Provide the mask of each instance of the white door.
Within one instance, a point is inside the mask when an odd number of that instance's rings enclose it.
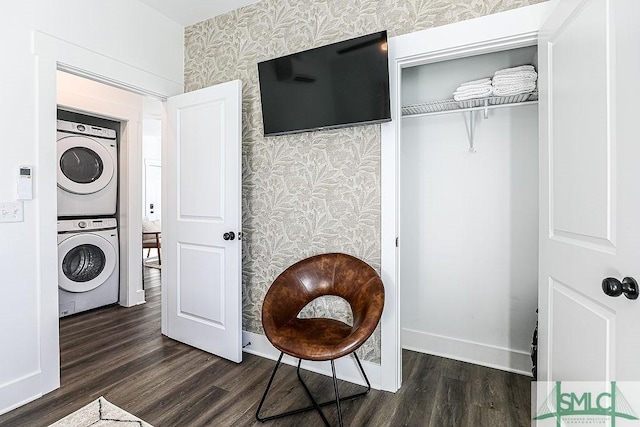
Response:
[[[144,190],[145,198],[145,215],[150,221],[159,220],[161,219],[161,164],[159,160],[149,159],[145,159],[145,186]]]
[[[163,263],[162,279],[163,333],[169,337],[236,362],[242,360],[241,337],[241,245],[239,238],[241,227],[241,81],[233,81],[170,98],[166,104],[166,138],[163,148],[162,161],[164,194],[162,215]]]
[[[541,142],[540,173],[540,198],[539,380],[599,380],[640,381],[640,343],[635,326],[640,324],[640,300],[605,295],[601,283],[606,278],[622,279],[628,276],[640,279],[640,178],[636,170],[640,157],[640,142],[637,131],[637,103],[640,98],[640,3],[636,0],[564,0],[560,1],[540,33],[539,49]]]

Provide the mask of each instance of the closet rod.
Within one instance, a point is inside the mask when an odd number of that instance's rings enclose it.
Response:
[[[539,100],[535,100],[531,101],[518,102],[505,104],[498,104],[483,106],[461,108],[449,110],[422,113],[403,115],[402,118],[410,118],[427,116],[438,115],[453,113],[458,113],[470,111],[482,110],[486,110],[498,108],[518,106],[524,105],[537,104]]]

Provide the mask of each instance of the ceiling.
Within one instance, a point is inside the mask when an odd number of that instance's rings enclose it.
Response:
[[[250,4],[256,3],[260,0],[139,0],[172,20],[184,26],[193,24]]]

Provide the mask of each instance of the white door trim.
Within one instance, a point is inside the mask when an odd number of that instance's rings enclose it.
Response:
[[[165,99],[169,97],[183,92],[183,82],[177,82],[166,79],[160,76],[92,51],[54,36],[35,30],[33,34],[33,54],[38,57],[51,59],[55,61],[57,69],[135,93],[161,99]]]
[[[399,149],[401,126],[401,73],[403,68],[474,55],[533,45],[537,44],[537,33],[552,8],[551,1],[535,5],[391,38],[389,44],[390,90],[392,121],[381,125],[381,269],[386,291],[386,306],[382,318],[381,389],[395,392],[400,388],[402,371],[400,332],[400,300],[399,251],[396,247],[396,238],[399,234],[398,212],[399,204]]]
[[[39,172],[33,176],[38,197],[36,210],[38,237],[35,247],[38,295],[39,369],[2,387],[0,391],[0,409],[5,412],[37,398],[59,387],[60,381],[57,268],[56,177],[56,72],[58,68],[101,82],[143,94],[164,98],[183,92],[182,83],[171,81],[119,61],[38,31],[34,31],[32,52],[36,59],[34,95],[38,120],[34,130],[38,142],[36,167]],[[139,189],[138,200],[142,200]]]

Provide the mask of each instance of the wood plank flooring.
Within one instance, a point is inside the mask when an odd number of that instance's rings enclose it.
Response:
[[[0,426],[47,426],[101,396],[156,427],[241,426],[322,426],[318,413],[311,412],[262,424],[255,420],[255,411],[274,365],[274,361],[247,354],[241,364],[232,363],[162,336],[160,332],[160,287],[148,289],[146,304],[128,309],[117,306],[108,307],[60,320],[61,388],[39,399],[0,417]],[[470,364],[409,351],[403,351],[403,386],[397,394],[373,390],[367,397],[342,404],[343,415],[346,426],[414,426],[443,427],[474,426],[509,427],[530,425],[530,378]],[[279,371],[263,411],[268,414],[307,405],[307,398],[297,381],[294,367],[284,366]],[[322,401],[331,398],[334,389],[329,378],[314,373],[304,373],[310,388]],[[159,281],[160,270],[145,269],[145,283],[150,286]],[[337,424],[335,407],[324,408],[328,420]],[[358,390],[358,386],[341,382],[341,394]]]

